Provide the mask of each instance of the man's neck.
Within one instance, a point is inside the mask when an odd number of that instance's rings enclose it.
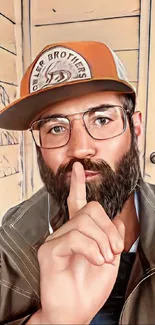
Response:
[[[125,238],[124,251],[127,252],[129,251],[131,247],[139,236],[140,230],[140,225],[138,219],[136,210],[135,205],[134,199],[134,195],[133,193],[125,204],[119,216],[116,216],[116,218],[118,218],[124,223],[125,229]]]

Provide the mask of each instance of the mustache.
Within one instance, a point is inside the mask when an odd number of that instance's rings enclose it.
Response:
[[[111,172],[113,172],[111,167],[110,167],[108,163],[107,163],[103,160],[99,159],[95,161],[91,161],[90,159],[76,159],[74,158],[69,161],[69,162],[64,165],[60,165],[58,169],[56,175],[56,179],[58,176],[58,178],[63,176],[64,177],[68,172],[72,172],[72,168],[74,163],[76,162],[80,162],[82,165],[84,169],[84,170],[91,171],[99,172],[103,170],[107,170]]]
[[[47,190],[56,202],[59,208],[59,212],[52,218],[51,223],[54,230],[57,230],[63,224],[68,221],[69,217],[67,203],[67,198],[69,193],[70,185],[67,179],[67,173],[72,171],[73,164],[76,162],[80,162],[85,170],[99,172],[101,177],[96,181],[86,181],[86,188],[87,202],[96,201],[102,205],[109,218],[112,219],[119,213],[120,213],[125,203],[131,194],[135,189],[141,176],[139,160],[139,152],[136,140],[133,135],[130,149],[118,159],[114,158],[114,168],[102,159],[96,159],[92,157],[83,159],[73,158],[67,163],[59,166],[56,173],[48,166],[46,165],[41,152],[37,147],[37,156],[39,169],[41,178],[46,187]]]

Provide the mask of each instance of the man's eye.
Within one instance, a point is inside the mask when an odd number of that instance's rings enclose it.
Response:
[[[60,134],[65,132],[66,130],[66,128],[62,126],[55,126],[51,128],[48,132],[49,133],[56,134]]]
[[[95,124],[98,125],[102,125],[100,126],[108,124],[111,120],[112,121],[110,118],[104,117],[99,117],[95,120]]]

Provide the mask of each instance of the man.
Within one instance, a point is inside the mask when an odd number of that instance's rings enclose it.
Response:
[[[49,45],[41,52],[27,70],[21,84],[21,98],[4,109],[0,116],[0,127],[8,129],[21,130],[30,129],[36,145],[40,173],[45,187],[28,200],[13,208],[4,216],[1,231],[1,324],[150,324],[154,324],[155,314],[155,258],[154,247],[155,215],[155,202],[154,187],[144,183],[141,177],[139,162],[138,138],[142,132],[141,113],[135,111],[136,96],[135,91],[128,81],[122,64],[114,52],[105,44],[97,42],[74,42]]]

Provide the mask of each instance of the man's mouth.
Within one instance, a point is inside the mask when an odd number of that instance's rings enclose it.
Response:
[[[85,171],[85,176],[86,180],[88,180],[98,177],[100,173],[97,171],[85,170],[84,173]],[[71,172],[68,172],[66,176],[66,178],[70,180],[71,176]]]
[[[86,169],[85,174],[86,180],[92,179],[97,177],[98,175],[99,177],[99,172],[95,171],[88,171],[90,170],[87,171]]]

